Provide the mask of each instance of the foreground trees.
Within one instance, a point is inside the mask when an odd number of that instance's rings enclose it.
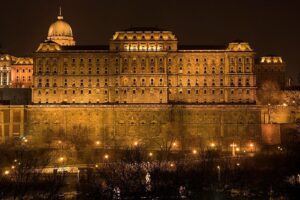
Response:
[[[10,142],[8,144],[0,146],[0,155],[1,159],[0,166],[0,199],[10,198],[17,199],[24,199],[28,198],[33,197],[44,199],[51,199],[56,198],[58,194],[60,189],[64,183],[64,176],[61,174],[46,174],[42,173],[42,169],[49,165],[51,161],[51,154],[49,149],[33,149],[21,143],[17,146],[13,146]]]
[[[9,144],[0,146],[0,171],[0,198],[25,199],[31,197],[39,199],[56,199],[70,189],[76,195],[77,199],[138,199],[142,198],[151,199],[180,199],[184,198],[193,199],[212,199],[217,198],[222,199],[268,199],[271,195],[275,196],[296,197],[299,193],[300,182],[292,185],[286,181],[287,177],[296,175],[300,173],[300,167],[299,144],[282,147],[283,151],[276,149],[265,154],[261,153],[254,156],[234,157],[222,154],[217,150],[211,150],[190,155],[185,152],[171,152],[167,160],[161,160],[157,150],[150,158],[147,150],[139,145],[117,152],[111,152],[110,158],[102,162],[79,167],[80,173],[76,174],[55,173],[51,174],[42,173],[41,169],[50,165],[58,167],[64,167],[56,164],[58,156],[54,156],[53,149],[32,148],[28,145],[20,143],[16,145]],[[113,161],[112,156],[123,158]],[[236,197],[230,196],[234,193]],[[272,195],[270,192],[272,187]]]

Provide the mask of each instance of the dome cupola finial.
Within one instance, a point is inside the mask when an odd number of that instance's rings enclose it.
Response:
[[[58,18],[59,20],[63,20],[62,11],[61,5],[59,8],[59,13]]]

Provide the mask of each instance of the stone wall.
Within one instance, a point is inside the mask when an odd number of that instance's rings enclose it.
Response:
[[[200,146],[204,147],[213,141],[217,143],[225,143],[240,142],[241,145],[250,141],[255,141],[260,142],[261,138],[261,115],[260,110],[255,106],[232,106],[170,105],[160,105],[156,104],[150,105],[142,105],[89,105],[85,106],[81,105],[37,105],[25,107],[25,133],[37,144],[42,144],[51,137],[53,140],[59,139],[60,135],[69,135],[82,130],[82,137],[87,137],[93,141],[100,141],[102,147],[109,148],[125,148],[131,146],[136,142],[144,145],[149,148],[156,149],[167,141],[176,140],[178,149],[187,149]]]
[[[22,137],[24,133],[24,106],[0,106],[0,143],[3,142],[7,139],[13,137]]]

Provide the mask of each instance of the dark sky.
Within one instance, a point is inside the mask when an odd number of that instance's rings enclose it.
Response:
[[[296,0],[179,0],[1,0],[0,41],[2,51],[17,55],[28,55],[35,50],[40,42],[46,39],[48,29],[51,23],[56,20],[59,5],[62,5],[64,18],[72,27],[75,38],[78,44],[107,44],[114,31],[123,29],[133,26],[157,26],[174,32],[178,37],[180,44],[193,44],[204,45],[225,44],[236,39],[248,41],[259,55],[273,54],[282,55],[287,62],[289,75],[299,74],[300,44],[300,10]]]

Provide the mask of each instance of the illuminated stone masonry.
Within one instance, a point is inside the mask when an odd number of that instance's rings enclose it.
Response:
[[[32,87],[33,63],[33,59],[29,57],[17,57],[6,54],[2,54],[1,56],[0,54],[0,88],[30,88]]]
[[[159,144],[167,138],[172,138],[178,142],[178,148],[188,149],[193,146],[205,146],[211,141],[223,143],[236,141],[242,144],[252,141],[260,142],[261,134],[261,119],[260,109],[255,106],[211,106],[191,105],[187,106],[181,105],[162,105],[159,104],[155,105],[61,105],[44,105],[18,106],[10,108],[3,106],[0,108],[1,120],[1,138],[3,142],[11,136],[25,136],[30,140],[31,144],[40,145],[45,145],[49,140],[54,142],[62,138],[58,135],[68,135],[73,134],[79,129],[84,130],[82,136],[90,139],[93,141],[100,141],[103,148],[126,148],[132,145],[133,141],[137,141],[149,148],[154,149],[159,149]]]
[[[115,103],[119,104],[132,103],[194,103],[205,104],[209,103],[222,104],[254,104],[256,100],[256,82],[254,72],[254,52],[247,42],[233,42],[226,46],[180,46],[174,33],[156,28],[138,27],[116,32],[110,40],[109,46],[80,46],[76,45],[70,25],[62,20],[61,14],[56,22],[50,26],[48,40],[40,44],[34,55],[34,72],[33,103],[38,104],[92,104]],[[73,42],[66,43],[66,39]]]

